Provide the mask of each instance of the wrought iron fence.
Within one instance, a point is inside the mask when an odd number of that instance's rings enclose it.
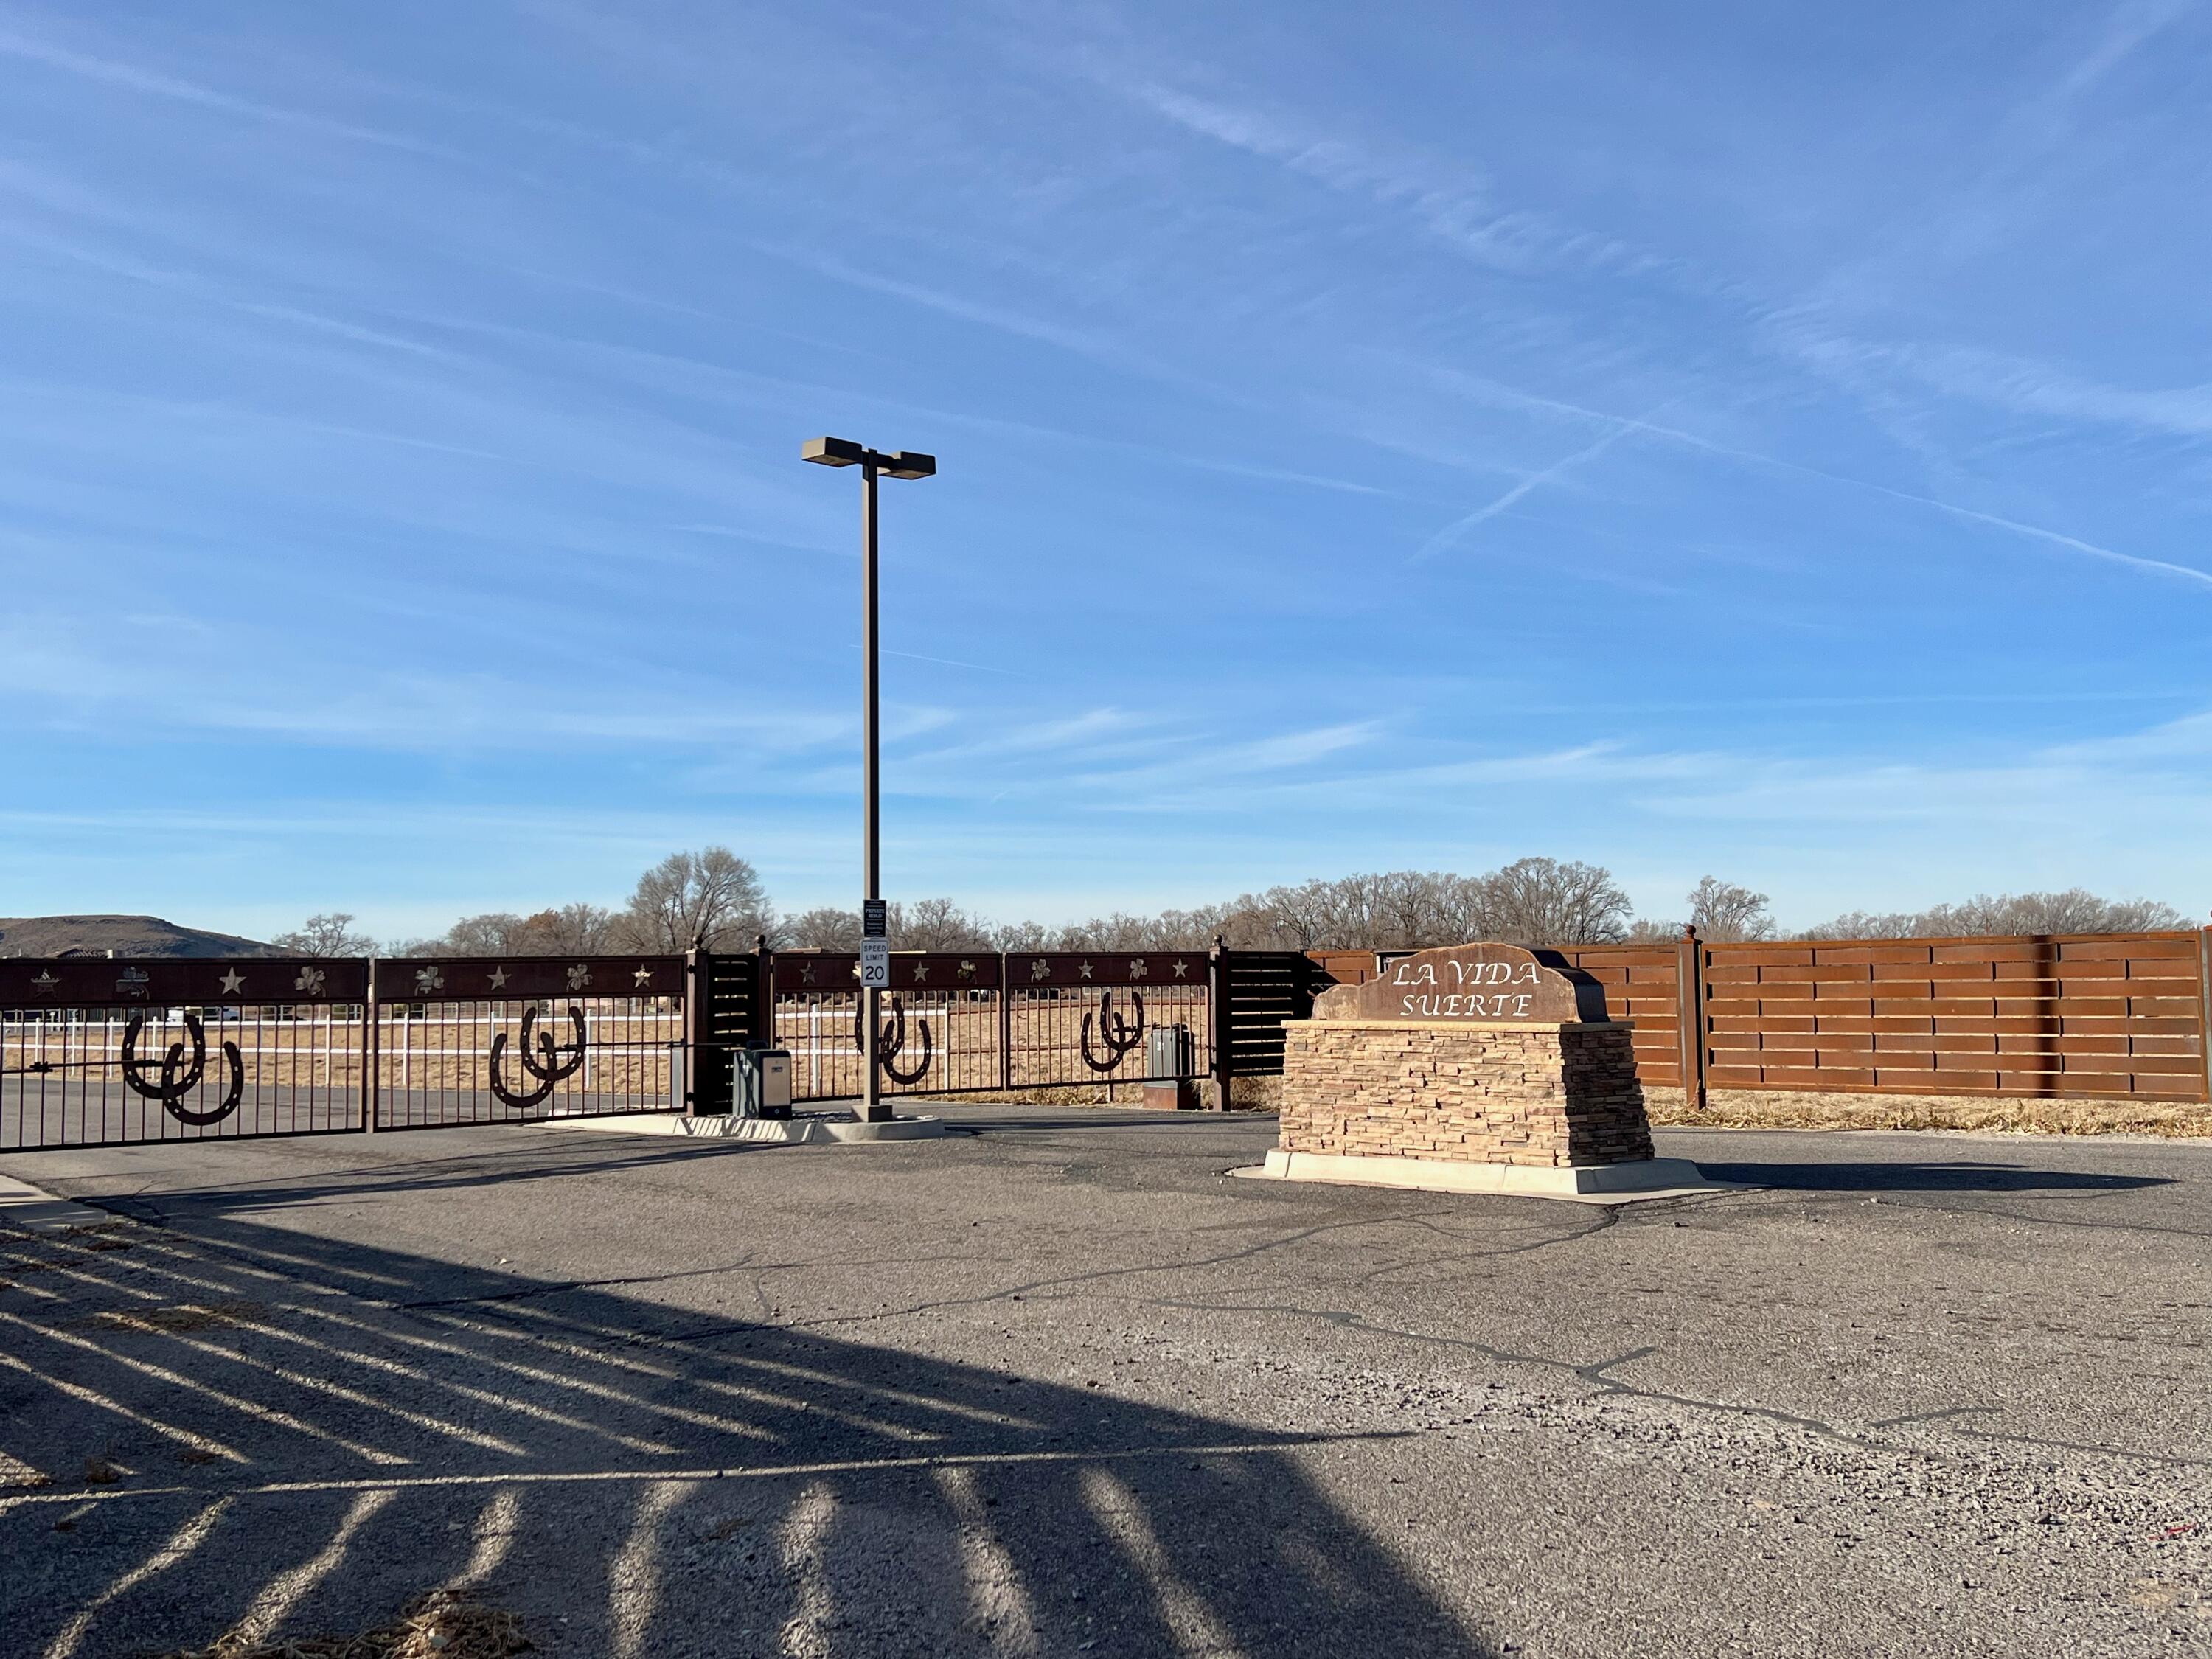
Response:
[[[1121,1085],[1207,1074],[1215,1042],[1208,953],[894,953],[890,984],[883,995],[878,1051],[885,1094],[939,1094],[1088,1084]],[[857,955],[811,951],[775,953],[770,963],[774,1044],[792,1053],[795,1096],[801,1099],[845,1099],[861,1091],[863,1030]],[[1188,1039],[1169,1046],[1173,1057],[1155,1073],[1150,1033],[1166,1025],[1184,1027]]]
[[[1214,1030],[1209,957],[1201,952],[1010,953],[1005,960],[1010,994],[1007,1082],[1012,1087],[1095,1083],[1131,1084],[1206,1074],[1212,1070]],[[1157,1071],[1151,1035],[1179,1027],[1188,1037],[1165,1046]]]
[[[363,1127],[368,1099],[363,1064],[368,971],[366,962],[271,959],[151,961],[69,958],[0,963],[0,1150],[356,1131]]]
[[[894,954],[890,984],[881,1001],[878,1055],[884,1092],[915,1094],[994,1090],[1005,1086],[1002,958],[989,952]],[[791,1052],[796,1097],[817,1100],[857,1097],[862,1091],[864,1019],[856,954],[829,952],[779,952],[769,960],[773,1045]]]
[[[376,1016],[373,1031],[374,1125],[382,1130],[680,1109],[683,1104],[685,963],[679,956],[543,959],[444,958],[380,961],[375,968]]]
[[[675,1109],[726,1110],[731,1049],[764,1043],[789,1049],[799,1099],[848,1099],[862,1092],[861,1005],[854,955],[789,951],[771,956],[523,958],[112,960],[0,961],[0,1151],[185,1139],[375,1131]],[[1204,952],[1039,953],[895,953],[878,1042],[884,1086],[890,1094],[947,1094],[1067,1085],[1125,1085],[1214,1073],[1221,1048],[1220,960]],[[1179,1026],[1177,1037],[1156,1049],[1154,1034]]]

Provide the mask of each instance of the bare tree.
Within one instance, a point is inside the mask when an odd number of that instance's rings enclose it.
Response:
[[[512,913],[494,912],[459,918],[441,938],[407,953],[475,957],[501,956],[514,953],[513,940],[522,924],[522,918]]]
[[[1940,904],[1918,912],[1850,912],[1805,931],[1799,936],[1808,939],[1869,939],[2160,931],[2189,927],[2188,919],[2172,904],[2146,899],[2110,901],[2077,887],[2063,891],[1977,896],[1959,904]]]
[[[757,935],[774,930],[776,918],[753,866],[723,847],[710,847],[701,851],[674,854],[641,876],[623,919],[638,948],[680,952],[699,943],[710,949],[738,950],[750,947]]]
[[[273,948],[286,954],[318,957],[368,957],[376,952],[376,942],[368,935],[352,930],[356,916],[350,913],[325,913],[310,916],[300,929],[278,935],[270,942]]]
[[[538,912],[523,919],[508,949],[520,953],[576,956],[602,954],[620,949],[626,920],[611,908],[586,902],[576,902]]]
[[[1723,942],[1740,942],[1772,938],[1776,927],[1768,908],[1768,896],[1709,875],[1703,878],[1688,896],[1690,920],[1705,939]]]
[[[958,908],[951,898],[930,898],[888,907],[886,927],[892,945],[895,949],[931,951],[979,951],[990,949],[991,937],[987,927]]]
[[[1632,906],[1606,869],[1577,861],[1564,863],[1548,858],[1533,857],[1517,860],[1485,878],[1489,926],[1495,937],[1518,944],[1550,945],[1615,942],[1624,938]]]
[[[781,943],[787,948],[847,951],[857,950],[862,924],[859,912],[820,906],[787,920],[781,928]]]

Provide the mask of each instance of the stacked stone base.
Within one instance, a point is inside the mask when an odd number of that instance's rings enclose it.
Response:
[[[1549,1169],[1589,1168],[1652,1159],[1653,1147],[1626,1022],[1565,1024],[1316,1020],[1288,1025],[1280,1113],[1280,1152],[1336,1158],[1400,1158]]]

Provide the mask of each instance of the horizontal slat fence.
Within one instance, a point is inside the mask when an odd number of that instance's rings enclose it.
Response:
[[[1285,1022],[1310,1018],[1315,991],[1333,982],[1321,965],[1302,951],[1239,951],[1222,952],[1219,970],[1224,981],[1218,1050],[1221,1077],[1279,1075],[1283,1069]]]
[[[1634,1021],[1632,1041],[1639,1076],[1648,1085],[1678,1088],[1683,1082],[1682,952],[1673,943],[1662,945],[1606,945],[1569,948],[1559,953],[1597,979],[1605,989],[1607,1010],[1613,1018]]]
[[[2203,939],[2196,932],[2148,934],[1704,945],[1710,1087],[2198,1101],[2207,1098]]]
[[[2176,1102],[2212,1102],[2207,1034],[2212,1028],[2212,929],[2181,932],[1982,938],[1714,943],[1687,934],[1678,943],[1567,946],[1558,953],[1603,984],[1610,1012],[1634,1022],[1638,1075],[1645,1085],[1673,1088],[2000,1096]],[[1353,952],[1310,952],[1319,982],[1357,982],[1364,977]]]

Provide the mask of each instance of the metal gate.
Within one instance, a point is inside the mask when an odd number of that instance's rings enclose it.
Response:
[[[371,1027],[374,1127],[386,1130],[684,1109],[686,975],[681,956],[541,958],[441,958],[380,960],[374,965],[374,1018]]]
[[[1006,953],[973,952],[894,952],[890,983],[883,998],[878,1052],[885,1094],[937,1094],[1097,1084],[1130,1085],[1211,1073],[1215,1039],[1213,967],[1208,952]],[[775,952],[769,964],[774,1043],[792,1054],[794,1094],[803,1099],[848,1098],[861,1092],[863,1030],[857,956],[848,952]],[[1149,1034],[1163,1027],[1180,1027],[1188,1034],[1172,1067],[1154,1073]]]
[[[0,1152],[157,1141],[393,1130],[635,1112],[727,1109],[731,1050],[769,1042],[793,1053],[794,1091],[802,1100],[850,1098],[861,1093],[861,1005],[854,954],[786,951],[771,955],[392,959],[0,959]],[[878,1046],[884,1089],[894,1094],[944,1094],[1222,1075],[1227,957],[1220,952],[973,953],[895,953]],[[1150,1038],[1164,1028],[1181,1028],[1177,1039],[1157,1048]]]
[[[684,1108],[687,967],[681,956],[489,959],[59,959],[0,961],[0,1152],[179,1140],[351,1133]]]
[[[356,1132],[368,1121],[366,961],[258,959],[127,961],[106,958],[0,961],[0,1150]]]

